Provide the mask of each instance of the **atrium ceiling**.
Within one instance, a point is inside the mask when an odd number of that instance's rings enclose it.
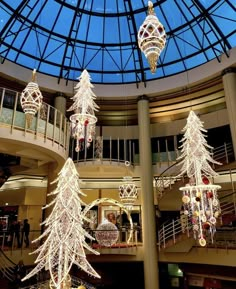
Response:
[[[85,68],[91,75],[92,83],[103,84],[115,84],[144,82],[177,74],[196,67],[216,58],[220,62],[222,53],[229,57],[229,52],[236,44],[235,32],[236,28],[235,6],[232,0],[152,0],[156,15],[165,28],[167,36],[166,46],[158,61],[158,68],[155,74],[150,73],[148,62],[138,46],[137,33],[147,14],[148,1],[138,0],[30,0],[23,1],[14,0],[0,0],[0,49],[1,63],[7,60],[31,69],[36,68],[39,72],[56,77],[59,83],[61,79],[70,80],[75,80]]]

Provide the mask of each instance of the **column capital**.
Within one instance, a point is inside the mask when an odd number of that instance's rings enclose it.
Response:
[[[141,100],[145,100],[149,101],[149,100],[148,96],[144,95],[141,95],[137,97],[137,102],[139,102]]]
[[[229,73],[236,73],[236,67],[227,67],[229,68],[225,68],[222,72],[221,75],[223,76]]]

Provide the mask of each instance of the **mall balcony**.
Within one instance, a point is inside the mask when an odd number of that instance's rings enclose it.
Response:
[[[99,257],[88,253],[88,258],[92,264],[99,264],[104,263],[108,266],[119,263],[123,266],[130,264],[142,264],[144,258],[141,189],[141,176],[139,142],[137,135],[137,128],[126,126],[118,126],[114,133],[112,128],[104,127],[100,136],[101,127],[97,126],[97,136],[89,148],[76,153],[74,149],[75,144],[70,134],[70,126],[68,118],[51,105],[44,103],[40,111],[34,118],[29,128],[27,124],[19,100],[20,92],[6,88],[1,88],[0,103],[1,164],[8,168],[11,173],[5,178],[1,188],[1,220],[3,225],[0,238],[1,254],[1,266],[3,275],[10,278],[11,274],[11,269],[20,259],[24,259],[25,264],[30,267],[34,264],[35,255],[29,255],[39,244],[33,243],[26,249],[24,245],[24,237],[21,233],[21,246],[17,245],[17,237],[14,232],[10,232],[8,224],[14,219],[21,220],[28,218],[31,226],[29,237],[31,241],[36,239],[42,232],[40,225],[48,213],[42,213],[42,207],[48,202],[47,193],[51,191],[53,187],[51,183],[56,177],[65,160],[69,157],[73,159],[80,176],[80,187],[87,195],[83,200],[88,204],[97,199],[104,199],[104,202],[92,208],[91,212],[96,220],[94,226],[86,228],[95,239],[89,244],[101,253]],[[175,178],[178,173],[177,159],[180,153],[177,144],[181,136],[174,134],[170,136],[152,137],[151,142],[152,149],[153,195],[156,214],[157,248],[159,252],[159,262],[161,270],[166,270],[166,264],[177,264],[183,269],[190,280],[210,277],[223,282],[234,282],[234,276],[215,276],[212,272],[214,266],[221,267],[223,272],[227,266],[234,266],[236,241],[235,228],[235,192],[234,188],[235,176],[235,158],[229,124],[225,113],[226,107],[216,112],[211,112],[201,115],[206,123],[213,122],[221,125],[208,128],[208,139],[214,148],[212,152],[215,160],[220,161],[223,165],[214,167],[219,175],[214,179],[214,183],[221,186],[219,193],[222,210],[221,218],[217,228],[213,243],[209,240],[205,248],[200,247],[193,236],[191,222],[188,222],[184,231],[182,227],[180,218],[181,196],[179,189],[185,182],[185,178]],[[131,175],[139,191],[139,197],[135,204],[131,213],[133,225],[132,230],[126,215],[122,211],[120,207],[112,205],[105,201],[111,198],[119,201],[118,189],[123,180],[123,176]],[[117,243],[104,246],[96,241],[96,227],[109,212],[113,212],[119,218],[118,233]],[[206,264],[212,269],[210,273],[196,273],[196,267],[189,271],[185,264]],[[184,121],[176,120],[164,129],[172,131],[172,127],[184,125]],[[168,276],[169,280],[174,277]],[[182,280],[182,276],[177,277]]]

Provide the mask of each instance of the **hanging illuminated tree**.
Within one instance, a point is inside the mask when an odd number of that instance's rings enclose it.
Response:
[[[206,246],[206,235],[209,231],[213,243],[216,222],[221,212],[220,205],[217,195],[217,191],[220,187],[220,186],[212,184],[213,177],[218,175],[211,167],[210,163],[221,164],[212,158],[210,150],[213,148],[208,145],[204,135],[207,131],[203,127],[203,123],[192,110],[191,110],[187,119],[187,123],[183,130],[184,134],[182,139],[181,154],[178,160],[182,160],[177,164],[182,166],[179,176],[186,174],[189,179],[189,183],[184,187],[179,188],[184,193],[182,198],[184,209],[184,214],[191,216],[194,234],[196,238],[198,238],[201,246]]]
[[[79,183],[79,176],[72,159],[68,158],[59,174],[57,179],[53,183],[57,182],[57,186],[55,190],[48,195],[55,196],[53,201],[44,207],[45,209],[54,205],[51,213],[47,219],[41,224],[46,226],[46,229],[40,237],[33,241],[34,242],[43,241],[43,244],[31,254],[36,253],[38,254],[35,262],[38,265],[22,280],[26,280],[36,274],[43,269],[49,270],[52,284],[58,289],[64,288],[63,284],[67,283],[70,270],[73,264],[77,265],[81,269],[88,273],[89,275],[100,278],[100,277],[87,261],[84,248],[96,254],[100,254],[94,250],[86,243],[85,239],[95,240],[92,236],[86,232],[83,226],[83,221],[92,222],[82,212],[81,204],[86,207],[86,204],[80,199],[80,195],[86,195],[80,190]]]
[[[85,69],[79,78],[79,83],[75,87],[76,93],[72,98],[74,102],[68,111],[74,111],[74,114],[70,116],[71,125],[72,137],[76,139],[76,145],[75,149],[77,153],[84,147],[89,147],[94,138],[97,119],[95,116],[95,111],[98,111],[98,106],[95,102],[96,96],[92,90],[93,86],[90,81],[91,79],[89,73]]]

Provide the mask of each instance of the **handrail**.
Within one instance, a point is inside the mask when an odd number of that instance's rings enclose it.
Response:
[[[21,250],[24,248],[24,244],[22,242],[20,247],[17,246],[17,241],[16,235],[15,231],[12,235],[10,231],[0,231],[1,244],[0,245],[2,249],[3,253],[6,249],[6,251]],[[118,241],[117,239],[116,247],[125,247],[122,245],[127,244],[127,241],[130,234],[131,229],[130,228],[126,226],[121,226],[123,227],[117,228],[119,236]],[[138,226],[139,227],[134,227],[132,230],[132,235],[130,240],[129,245],[136,246],[143,241],[142,240],[141,228]],[[42,235],[40,230],[31,230],[29,234],[29,238],[30,242],[34,240],[40,236],[38,235]],[[41,244],[37,243],[30,243],[30,244],[29,248],[34,250],[35,249]],[[97,230],[88,229],[88,232],[94,237]],[[9,244],[7,240],[10,233],[12,237],[12,240],[10,244]],[[89,241],[91,246],[93,246],[95,242],[96,243],[97,243],[95,237],[94,240]],[[20,240],[24,240],[24,234],[23,236],[20,231],[20,233]]]
[[[185,217],[185,225],[181,220],[181,218],[177,218],[172,220],[172,221],[163,224],[158,231],[158,240],[159,250],[162,248],[166,248],[168,242],[172,240],[175,244],[177,235],[186,234],[186,232],[189,238],[192,229],[191,216],[188,217],[184,215],[182,216]],[[227,215],[230,214],[234,215],[236,219],[236,206],[234,196],[235,195],[233,192],[231,202],[224,204],[223,205],[221,201],[221,218],[222,218]]]
[[[3,257],[6,259],[7,259],[8,262],[12,264],[11,265],[15,266],[17,264],[13,262],[4,252],[0,247],[0,254],[5,256]]]
[[[34,134],[36,139],[39,138],[44,138],[44,141],[49,140],[56,143],[66,151],[69,149],[70,132],[69,127],[69,122],[64,115],[55,108],[46,103],[43,103],[40,110],[37,114],[33,119],[29,128],[25,119],[25,115],[21,108],[20,101],[18,96],[18,92],[8,89],[0,87],[0,123],[5,127],[9,127],[11,134],[15,130],[20,130],[24,132],[24,137],[28,134]],[[60,120],[65,120],[61,122],[64,125],[60,125]],[[49,116],[47,119],[47,115]]]
[[[16,265],[4,252],[1,248],[0,250],[0,271],[2,272],[3,276],[5,276],[9,281],[13,281],[14,279],[14,268]]]
[[[158,176],[154,176],[155,188],[156,186],[159,200],[163,195],[163,191],[164,193],[165,188],[169,187],[177,181],[181,179],[181,177],[176,177],[177,176],[179,172],[173,173],[171,174],[173,175],[164,175],[174,167],[177,166],[180,161],[178,160],[173,164],[166,169]],[[218,161],[224,159],[225,161],[226,162],[221,164],[228,164],[229,162],[229,157],[233,155],[232,143],[224,143],[224,144],[218,147],[214,148],[212,152],[215,160]],[[217,172],[220,174],[226,171],[224,170],[218,170]],[[184,179],[185,176],[182,177]]]

